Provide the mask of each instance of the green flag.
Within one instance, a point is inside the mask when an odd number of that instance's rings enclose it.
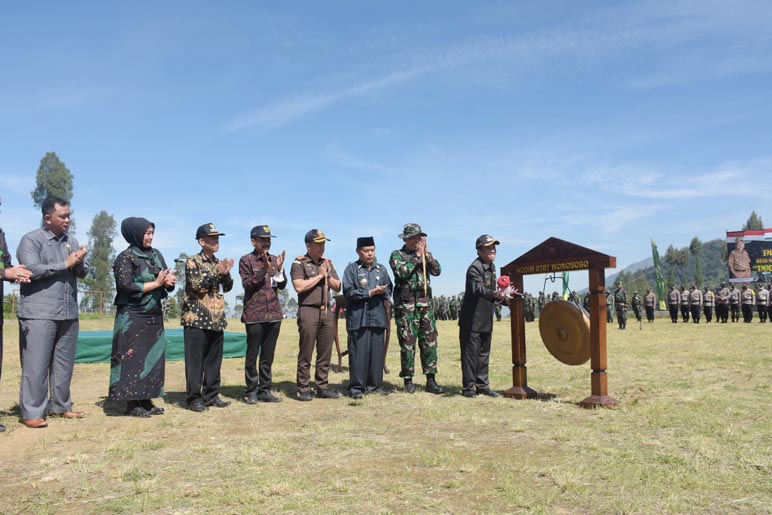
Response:
[[[661,266],[657,246],[653,239],[651,240],[652,252],[656,281],[656,287],[659,310],[665,310],[665,284],[661,269]]]
[[[567,300],[569,296],[569,273],[567,272],[563,272],[562,274],[563,286],[563,300]]]

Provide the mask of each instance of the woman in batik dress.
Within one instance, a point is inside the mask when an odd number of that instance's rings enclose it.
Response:
[[[127,400],[126,415],[144,417],[163,414],[164,409],[153,404],[151,400],[162,396],[165,370],[165,346],[162,301],[174,287],[177,278],[167,266],[161,253],[151,247],[156,225],[143,218],[130,217],[121,223],[121,233],[130,246],[118,255],[113,264],[116,287],[116,314],[112,346],[109,400]]]

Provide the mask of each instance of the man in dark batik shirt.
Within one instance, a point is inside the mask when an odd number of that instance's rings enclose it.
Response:
[[[186,274],[185,295],[181,323],[184,328],[185,362],[188,407],[193,411],[200,412],[211,406],[223,408],[231,403],[219,398],[220,380],[220,369],[223,355],[224,331],[226,324],[223,293],[229,292],[233,286],[233,280],[229,272],[234,263],[233,259],[217,259],[214,254],[219,250],[219,236],[225,235],[219,232],[212,223],[199,226],[195,236],[202,248],[200,253],[188,258],[185,269]]]

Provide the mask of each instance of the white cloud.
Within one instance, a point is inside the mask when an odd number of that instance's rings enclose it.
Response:
[[[33,176],[29,175],[3,175],[0,179],[0,190],[4,192],[8,191],[16,195],[23,196],[21,197],[29,196],[35,187],[35,181]]]
[[[768,197],[772,188],[768,179],[772,170],[772,158],[763,158],[753,161],[723,163],[711,169],[705,170],[693,170],[669,169],[664,166],[652,165],[645,163],[628,163],[600,166],[590,166],[582,175],[582,180],[603,190],[617,192],[629,197],[665,200],[679,200],[713,197]]]
[[[237,117],[226,126],[226,133],[248,129],[268,129],[288,123],[350,97],[376,92],[437,72],[496,61],[490,73],[499,74],[502,66],[510,68],[517,78],[529,79],[536,68],[553,73],[561,68],[590,67],[634,49],[655,53],[654,69],[643,73],[630,85],[640,88],[650,88],[669,84],[769,71],[772,67],[768,51],[772,37],[766,28],[772,20],[772,12],[763,4],[750,3],[745,10],[719,2],[643,2],[596,12],[565,24],[515,36],[474,37],[437,48],[413,49],[406,54],[370,56],[370,61],[387,63],[370,78],[353,79],[354,83],[326,91],[306,92],[265,105]],[[702,46],[699,51],[692,50],[698,45]]]

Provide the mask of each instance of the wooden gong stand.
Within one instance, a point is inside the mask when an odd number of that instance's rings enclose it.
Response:
[[[591,395],[580,402],[580,406],[585,408],[608,407],[616,405],[617,401],[608,395],[607,360],[607,340],[605,268],[616,268],[616,258],[592,250],[557,238],[551,237],[500,269],[502,275],[509,276],[513,286],[523,293],[523,275],[589,270],[590,311]],[[513,380],[513,386],[504,392],[504,396],[513,399],[536,398],[537,392],[527,386],[526,346],[524,309],[522,297],[510,300]]]

